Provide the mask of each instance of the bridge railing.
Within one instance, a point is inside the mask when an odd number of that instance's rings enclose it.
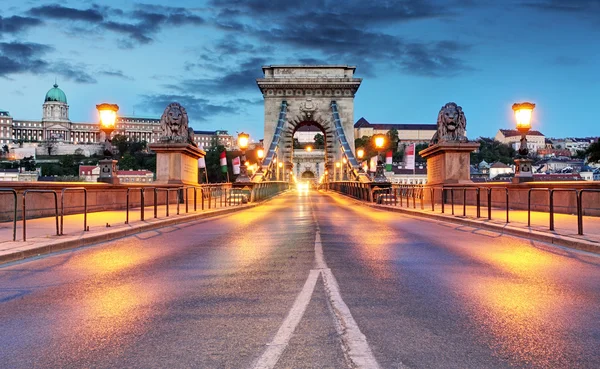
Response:
[[[0,194],[11,194],[14,201],[0,201],[0,222],[10,222],[12,230],[9,240],[17,241],[18,220],[22,222],[22,241],[26,241],[28,236],[35,227],[27,225],[30,219],[52,217],[56,222],[56,236],[68,235],[64,228],[69,228],[69,222],[78,221],[68,215],[83,215],[83,232],[90,231],[90,214],[110,211],[100,222],[101,214],[95,217],[95,226],[108,226],[119,221],[120,215],[125,224],[146,221],[146,211],[152,211],[154,218],[168,217],[172,215],[170,208],[176,205],[176,214],[180,215],[180,206],[184,206],[185,213],[244,205],[250,201],[250,194],[244,198],[237,193],[230,183],[192,186],[158,186],[141,184],[136,186],[122,185],[89,184],[73,183],[11,183],[12,188],[0,187]],[[272,185],[264,184],[257,188],[256,200],[267,198],[279,192],[285,181]],[[1,237],[0,242],[9,241],[8,236],[0,232]],[[158,209],[164,207],[164,215],[160,217]],[[20,208],[17,199],[18,195],[22,197]]]
[[[438,186],[395,184],[384,185],[372,183],[361,183],[349,181],[325,183],[321,188],[338,192],[362,201],[397,207],[405,207],[455,216],[493,219],[493,210],[501,210],[504,214],[503,218],[494,220],[501,220],[507,224],[511,222],[511,212],[520,211],[527,211],[527,226],[531,228],[531,217],[533,211],[548,213],[548,230],[555,231],[555,213],[576,214],[577,234],[584,235],[584,216],[600,216],[600,189],[593,185],[586,186],[580,182],[572,183],[542,183],[513,185],[496,183],[489,185],[450,185]],[[467,210],[474,212],[474,214],[467,214]],[[560,201],[556,200],[560,193]],[[485,217],[481,214],[485,210]]]

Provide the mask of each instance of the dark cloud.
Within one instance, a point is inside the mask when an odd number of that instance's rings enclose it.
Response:
[[[186,94],[157,94],[153,95],[140,95],[140,103],[136,104],[136,109],[140,109],[154,115],[161,115],[166,107],[169,103],[177,102],[186,108],[189,118],[191,126],[196,122],[204,122],[214,116],[222,114],[231,114],[240,112],[240,103],[228,102],[221,104],[211,103],[209,100],[192,95]]]
[[[99,74],[110,77],[120,78],[126,80],[132,81],[135,80],[131,77],[126,75],[120,70],[108,69],[110,70],[103,70],[99,72]]]
[[[568,12],[589,14],[592,13],[600,13],[600,1],[596,0],[567,0],[569,1],[561,0],[542,0],[538,1],[526,1],[521,5],[531,8],[559,12]]]
[[[260,67],[266,63],[266,59],[253,57],[244,61],[234,70],[230,69],[223,73],[219,76],[214,78],[194,79],[186,79],[180,82],[180,86],[171,84],[164,86],[173,90],[181,89],[190,90],[196,93],[214,94],[219,92],[219,94],[245,92],[250,91],[256,91],[256,78],[262,77],[262,72]]]
[[[93,4],[87,9],[81,9],[63,6],[58,4],[53,4],[31,8],[27,13],[40,19],[30,18],[39,22],[43,19],[79,21],[78,25],[68,25],[68,27],[77,28],[77,33],[82,31],[82,22],[91,30],[97,28],[125,35],[126,39],[122,41],[121,46],[127,48],[142,44],[148,44],[154,41],[154,36],[166,27],[178,27],[188,25],[200,25],[204,23],[204,19],[184,8],[178,7],[159,6],[146,4],[136,4],[133,11],[124,11],[118,8]]]
[[[37,18],[16,16],[6,17],[4,18],[0,15],[0,38],[4,34],[12,34],[17,33],[37,25],[41,25],[43,22]]]
[[[379,67],[399,66],[407,73],[423,76],[438,77],[452,76],[472,70],[462,58],[469,45],[454,42],[455,48],[435,49],[439,45],[443,48],[444,41],[409,40],[396,34],[388,33],[388,29],[398,33],[404,23],[423,19],[442,18],[451,18],[455,12],[449,2],[436,2],[421,0],[404,0],[369,2],[358,0],[348,0],[341,6],[334,0],[310,0],[284,6],[272,6],[261,0],[215,0],[211,3],[219,10],[215,21],[220,28],[234,34],[249,35],[256,38],[263,44],[273,45],[275,49],[302,55],[298,60],[303,64],[313,61],[330,64],[355,64],[362,76],[374,76]],[[270,64],[274,64],[274,60],[279,58],[278,53],[268,53]],[[238,50],[234,42],[226,45],[233,54]]]
[[[65,20],[75,20],[93,22],[100,22],[104,20],[104,15],[96,9],[90,9],[82,10],[74,8],[65,7],[57,4],[49,5],[31,8],[28,12],[28,14],[38,17]]]
[[[11,75],[16,74],[31,73],[35,75],[40,75],[55,74],[80,83],[95,83],[96,81],[90,74],[85,71],[85,67],[78,65],[74,65],[66,61],[54,61],[50,63],[45,55],[55,49],[47,45],[32,43],[10,42],[12,43],[0,43],[0,77],[8,78]]]

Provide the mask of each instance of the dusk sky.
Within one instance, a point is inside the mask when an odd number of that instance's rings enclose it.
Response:
[[[600,0],[434,0],[376,1],[355,0],[261,1],[257,0],[157,1],[44,1],[0,0],[0,109],[8,110],[14,118],[41,120],[43,98],[56,79],[68,98],[72,122],[97,122],[96,104],[102,102],[118,103],[121,115],[159,117],[167,104],[176,100],[187,108],[192,128],[200,130],[248,131],[255,140],[263,136],[263,99],[254,79],[262,76],[261,66],[281,64],[352,64],[363,82],[355,98],[355,121],[362,117],[373,123],[435,123],[440,107],[451,100],[464,107],[469,138],[494,136],[499,128],[515,127],[511,104],[527,100],[537,104],[532,126],[549,137],[579,137],[600,135],[597,107],[600,102]]]

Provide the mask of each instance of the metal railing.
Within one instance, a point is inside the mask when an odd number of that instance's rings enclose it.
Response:
[[[63,235],[64,216],[65,210],[65,193],[68,191],[83,191],[84,197],[84,221],[83,228],[84,232],[89,230],[87,226],[87,189],[83,187],[73,187],[71,188],[66,188],[62,189],[61,196],[61,203],[60,226],[60,235]]]
[[[4,193],[5,194],[13,194],[13,209],[14,207],[13,214],[13,236],[12,241],[16,241],[17,216],[17,205],[18,203],[17,198],[17,194],[16,190],[12,189],[8,189],[0,188],[0,194]]]
[[[56,225],[56,236],[60,235],[59,230],[59,218],[58,201],[58,197],[56,191],[52,190],[27,189],[23,192],[22,199],[22,214],[23,230],[22,228],[23,236],[23,241],[26,241],[26,211],[27,207],[26,205],[27,193],[49,193],[53,194],[54,198],[55,211]]]
[[[424,210],[424,194],[428,193],[432,212],[436,212],[436,202],[441,205],[440,212],[446,214],[446,204],[450,203],[452,215],[461,216],[455,212],[456,192],[462,193],[462,216],[467,217],[467,204],[475,205],[476,218],[481,218],[481,206],[487,207],[487,220],[492,220],[492,213],[493,203],[498,204],[498,201],[493,201],[493,193],[500,191],[504,194],[502,202],[504,206],[500,208],[505,211],[505,222],[510,223],[511,191],[527,191],[527,226],[531,228],[532,192],[546,192],[548,196],[547,209],[549,216],[548,227],[549,231],[555,231],[555,217],[556,211],[555,192],[574,192],[577,202],[576,214],[578,234],[583,236],[583,194],[590,192],[600,193],[600,189],[576,188],[531,188],[527,189],[519,188],[512,189],[504,186],[443,186],[401,185],[394,184],[385,188],[377,188],[377,184],[339,181],[327,183],[321,187],[331,190],[365,201],[403,207],[410,207],[409,200],[412,199],[413,206],[416,210],[416,200],[422,201],[421,210]],[[481,191],[486,191],[486,204],[481,204]],[[471,191],[475,193],[475,197],[468,199],[467,194]],[[362,195],[368,191],[370,196]],[[442,195],[438,199],[436,192]]]

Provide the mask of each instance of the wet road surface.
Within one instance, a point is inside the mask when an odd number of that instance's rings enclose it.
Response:
[[[0,268],[0,368],[92,367],[97,368],[350,368],[468,368],[541,367],[600,368],[600,257],[486,231],[366,208],[338,195],[290,192],[258,207],[234,214],[152,231],[115,241]]]

